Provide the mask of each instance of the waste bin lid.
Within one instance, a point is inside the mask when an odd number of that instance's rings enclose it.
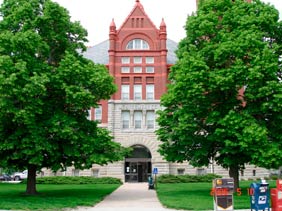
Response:
[[[261,184],[268,184],[265,179],[261,179]]]

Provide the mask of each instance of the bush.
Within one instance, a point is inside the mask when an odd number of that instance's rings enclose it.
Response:
[[[109,177],[98,177],[100,178],[85,176],[81,176],[77,177],[73,176],[53,176],[51,177],[41,177],[36,179],[36,183],[39,184],[122,184],[122,182],[120,179]],[[23,183],[26,183],[26,180],[24,180]]]
[[[278,175],[269,175],[271,176],[264,178],[267,180],[275,180],[280,179]]]
[[[161,183],[189,183],[206,182],[212,182],[213,179],[218,178],[219,178],[223,177],[215,174],[197,175],[169,175],[165,174],[167,175],[162,175],[158,177],[158,182]]]

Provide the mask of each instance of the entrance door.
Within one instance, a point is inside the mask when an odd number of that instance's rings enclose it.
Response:
[[[149,160],[140,160],[136,162],[136,160],[128,159],[126,159],[125,166],[125,182],[147,182],[148,178],[151,174],[151,162],[146,162]]]
[[[125,159],[125,182],[147,182],[148,178],[151,174],[152,167],[151,162],[151,154],[147,148],[138,145],[133,147],[133,151],[130,157],[126,158]]]
[[[126,174],[125,178],[127,181],[125,182],[137,182],[138,180],[138,163],[136,162],[126,162],[125,165],[125,176]]]
[[[146,174],[146,171],[144,171],[144,166],[145,168],[144,163],[138,163],[138,172],[141,172],[139,173],[138,174],[138,182],[143,182],[143,178],[144,180],[143,176],[144,178],[144,174]]]

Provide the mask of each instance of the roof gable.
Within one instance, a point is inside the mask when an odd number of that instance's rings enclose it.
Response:
[[[157,28],[146,13],[144,9],[142,4],[137,0],[135,5],[134,7],[121,26],[118,30],[118,32],[124,29],[139,28],[152,28],[157,31],[159,30]]]
[[[87,48],[86,52],[81,53],[84,57],[89,59],[93,61],[94,63],[108,65],[109,63],[109,58],[108,54],[109,46],[109,40],[107,40],[91,47]],[[177,47],[178,43],[172,40],[168,39],[167,40],[167,45],[168,53],[167,60],[167,64],[172,65],[176,63],[177,59],[175,52],[177,49]]]

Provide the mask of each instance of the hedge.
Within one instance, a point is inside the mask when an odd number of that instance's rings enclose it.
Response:
[[[54,176],[46,177],[48,176],[44,177],[40,177],[36,179],[36,184],[122,184],[122,182],[120,179],[109,177],[99,177],[99,178],[87,176]],[[26,180],[24,180],[23,183],[26,183]]]
[[[189,183],[206,182],[212,182],[213,179],[218,178],[222,178],[222,176],[214,174],[198,175],[173,175],[165,174],[167,175],[163,175],[159,176],[157,181],[160,183]]]

